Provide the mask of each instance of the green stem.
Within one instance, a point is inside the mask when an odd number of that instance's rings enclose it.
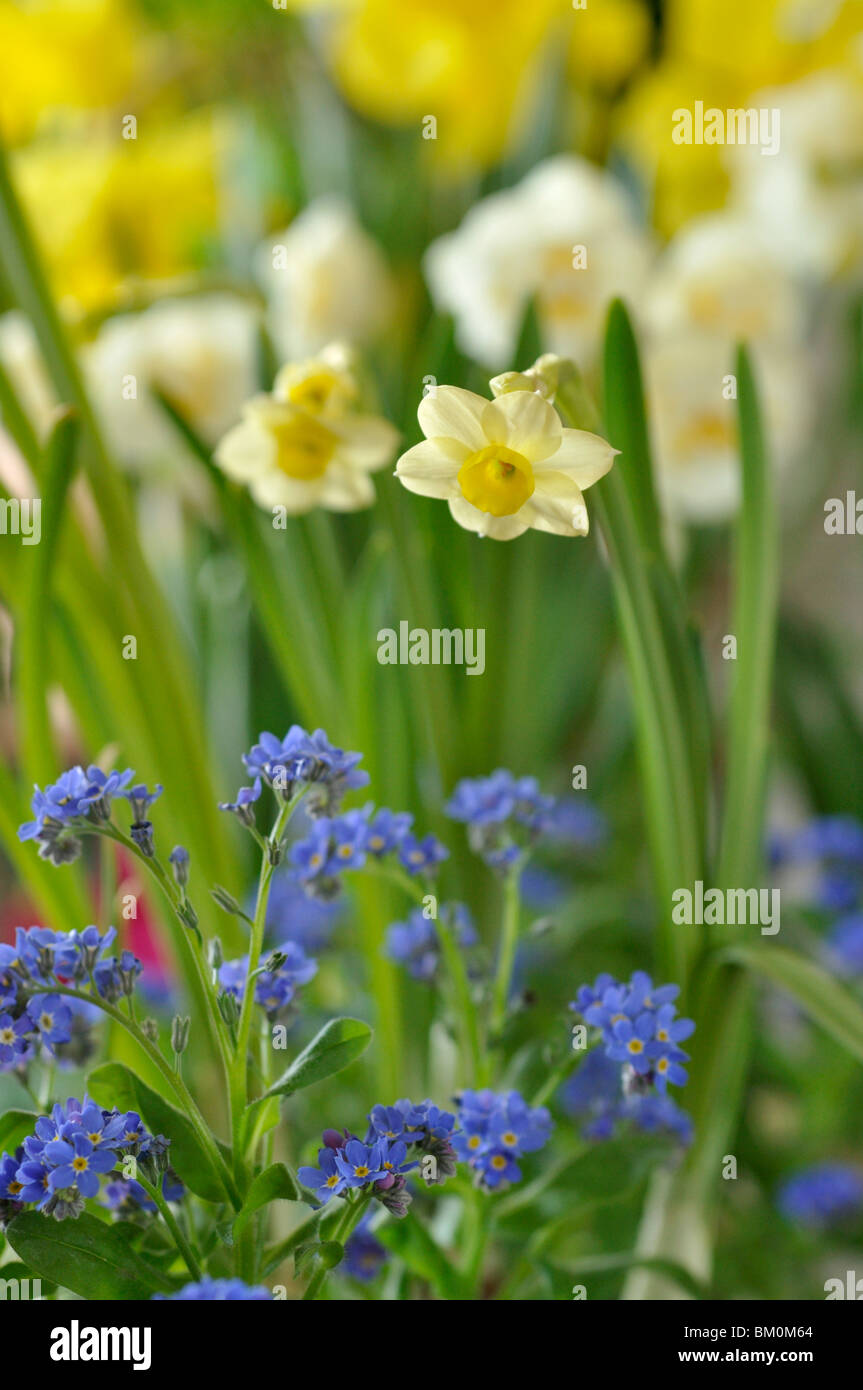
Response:
[[[519,885],[523,863],[521,859],[508,870],[504,881],[503,918],[499,946],[498,962],[493,986],[490,1016],[490,1032],[493,1040],[499,1036],[505,1021],[510,986],[518,939],[520,908]]]
[[[254,999],[254,974],[258,967],[262,950],[270,888],[275,867],[269,849],[277,850],[293,811],[304,793],[300,792],[281,806],[269,838],[268,850],[262,857],[255,911],[252,923],[246,987],[243,992],[240,1016],[237,1027],[236,1044],[229,1080],[231,1107],[231,1122],[235,1170],[238,1180],[242,1180],[244,1161],[242,1149],[242,1127],[244,1114],[248,1100],[248,1062],[249,1040]]]
[[[169,1205],[164,1197],[160,1186],[150,1183],[139,1171],[136,1179],[155,1203],[167,1226],[178,1249],[182,1256],[193,1279],[201,1280],[202,1272],[197,1260]]]
[[[226,1080],[229,1081],[230,1067],[229,1041],[226,1026],[217,1006],[210,978],[198,948],[199,941],[197,936],[191,941],[189,927],[184,922],[183,941],[194,968],[200,990],[206,1004],[209,1026],[216,1043]],[[83,828],[84,833],[92,833],[114,841],[121,845],[141,863],[145,866],[160,888],[173,912],[182,920],[180,912],[181,900],[177,889],[157,858],[142,854],[132,839],[126,836],[111,822],[106,825],[88,824]]]
[[[348,1204],[347,1209],[343,1214],[331,1237],[333,1241],[344,1246],[361,1219],[373,1197],[373,1192],[371,1191],[358,1200]],[[311,1301],[317,1298],[330,1272],[328,1268],[321,1266],[315,1273],[309,1283],[303,1296],[303,1301]]]
[[[69,996],[97,1006],[130,1035],[157,1069],[176,1096],[185,1114],[195,1128],[198,1137],[220,1175],[234,1207],[239,1210],[242,1205],[242,1199],[228,1167],[204,1118],[181,1076],[177,1073],[155,1045],[122,1011],[97,995],[85,994],[70,988],[53,983],[50,988],[40,992]]]

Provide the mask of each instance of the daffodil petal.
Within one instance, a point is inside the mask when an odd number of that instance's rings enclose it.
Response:
[[[454,520],[465,529],[472,531],[479,535],[499,540],[507,540],[515,538],[528,529],[528,523],[524,516],[526,508],[522,508],[517,515],[502,517],[495,517],[480,511],[460,496],[449,499],[448,504]]]
[[[227,475],[239,481],[246,482],[274,465],[275,459],[275,445],[271,436],[252,418],[247,418],[227,432],[214,452],[214,461]]]
[[[340,458],[359,469],[373,471],[386,465],[395,453],[399,439],[399,431],[385,419],[375,416],[347,415],[338,423],[322,416],[322,423],[339,435],[340,441],[338,451]]]
[[[457,475],[461,459],[451,457],[452,451],[440,448],[441,442],[449,445],[450,441],[424,440],[409,450],[399,459],[396,470],[398,478],[409,491],[422,496],[434,498],[448,498],[459,494]]]
[[[561,444],[562,428],[559,416],[550,403],[534,391],[512,391],[486,404],[482,419],[482,426],[488,441],[502,444],[525,457],[532,463],[546,459],[557,451]]]
[[[341,455],[330,464],[321,482],[320,504],[332,510],[347,512],[361,509],[371,506],[375,499],[374,485],[366,472],[357,469],[341,461]]]
[[[537,479],[545,472],[567,473],[582,488],[587,488],[608,473],[618,452],[600,437],[589,432],[568,428],[563,430],[560,446],[555,453],[534,466]]]
[[[571,477],[565,474],[546,471],[536,475],[536,486],[532,496],[517,514],[535,529],[569,537],[588,535],[589,526],[588,515],[581,489]]]
[[[488,405],[488,401],[472,392],[456,387],[443,385],[435,388],[422,398],[418,410],[418,420],[427,439],[445,438],[463,442],[467,447],[467,452],[477,451],[489,442],[482,430],[482,415]]]
[[[269,510],[277,506],[283,507],[290,516],[304,514],[320,503],[323,479],[305,480],[293,479],[276,470],[271,470],[253,479],[250,484],[250,490],[255,501],[262,507]]]

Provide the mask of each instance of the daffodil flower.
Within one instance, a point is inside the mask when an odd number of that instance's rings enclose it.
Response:
[[[515,390],[490,401],[469,391],[443,385],[422,399],[417,416],[426,439],[401,456],[395,472],[407,489],[422,496],[446,499],[454,519],[464,528],[500,540],[509,540],[532,528],[565,536],[585,536],[590,528],[582,491],[608,473],[616,451],[603,439],[585,431],[563,428],[555,409],[535,391]]]
[[[244,405],[241,422],[227,433],[215,451],[215,461],[229,476],[247,485],[256,501],[263,507],[283,506],[289,514],[302,514],[319,505],[335,511],[352,511],[372,505],[375,491],[368,474],[384,466],[394,454],[399,434],[387,420],[354,409],[360,393],[346,350],[332,344],[317,357],[302,363],[286,365],[278,374],[271,394],[258,394]]]

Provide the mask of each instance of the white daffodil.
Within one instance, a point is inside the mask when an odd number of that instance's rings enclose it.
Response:
[[[464,351],[489,366],[511,360],[527,304],[535,300],[545,343],[554,352],[585,362],[595,359],[608,303],[616,294],[634,298],[641,289],[651,256],[651,243],[634,222],[622,187],[612,176],[581,159],[563,155],[543,162],[514,188],[490,195],[470,210],[459,228],[430,245],[423,265],[436,306],[454,315],[458,340]]]
[[[735,513],[740,503],[740,466],[737,401],[734,396],[733,349],[719,337],[689,332],[649,344],[645,357],[645,377],[649,414],[653,424],[656,486],[665,513],[674,521],[709,524],[725,520]],[[797,352],[763,348],[757,354],[756,367],[766,435],[775,468],[785,470],[805,444],[810,423],[811,387],[804,358]]]
[[[417,414],[426,439],[406,452],[398,461],[396,474],[408,490],[422,496],[447,500],[452,516],[463,528],[500,540],[510,540],[530,528],[565,536],[582,536],[588,533],[588,518],[582,491],[608,473],[616,452],[605,440],[584,431],[563,428],[555,409],[536,391],[514,390],[491,401],[459,387],[440,386],[423,398]]]
[[[268,238],[258,249],[256,260],[257,277],[269,302],[268,326],[277,350],[284,360],[299,359],[315,353],[332,340],[343,339],[359,343],[371,339],[385,324],[393,298],[390,273],[380,249],[359,223],[350,205],[338,196],[319,198],[303,210],[287,229]]]
[[[660,257],[640,307],[642,322],[648,331],[657,335],[680,335],[695,330],[722,335],[729,344],[768,342],[787,345],[800,339],[804,328],[805,302],[796,281],[776,258],[773,246],[754,221],[724,212],[696,219],[675,236]]]
[[[120,459],[132,466],[156,467],[162,461],[176,459],[181,439],[152,396],[154,389],[165,395],[206,443],[213,444],[238,417],[243,403],[254,392],[257,382],[258,313],[253,306],[235,296],[215,294],[164,299],[136,314],[125,314],[107,320],[83,354],[83,365],[90,393],[111,447]]]
[[[398,431],[384,418],[360,413],[355,407],[361,396],[346,348],[334,343],[308,361],[289,364],[278,373],[272,393],[255,395],[243,408],[241,422],[227,433],[214,452],[215,462],[231,477],[248,486],[255,500],[265,508],[284,507],[288,514],[302,514],[319,505],[334,511],[352,511],[372,505],[375,493],[369,474],[389,462],[398,443]]]
[[[757,223],[770,242],[775,260],[804,276],[828,277],[859,270],[863,257],[863,81],[858,68],[849,63],[847,68],[824,69],[810,74],[793,83],[753,94],[747,103],[754,108],[777,109],[781,114],[779,153],[764,159],[757,144],[744,144],[727,147],[725,156],[731,178],[731,204]]]

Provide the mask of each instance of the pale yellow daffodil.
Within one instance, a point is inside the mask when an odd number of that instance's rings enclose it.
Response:
[[[563,428],[555,410],[537,391],[511,391],[492,401],[456,386],[439,386],[422,399],[417,415],[426,438],[399,458],[396,474],[408,490],[425,497],[445,499],[455,520],[464,528],[498,540],[510,540],[530,528],[565,536],[582,536],[588,533],[588,517],[582,491],[608,473],[616,451],[604,440],[585,431]]]

